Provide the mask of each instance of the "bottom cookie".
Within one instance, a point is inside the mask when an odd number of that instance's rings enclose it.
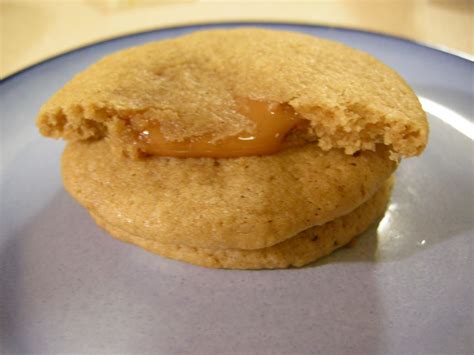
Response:
[[[373,197],[350,213],[325,224],[310,228],[287,240],[267,248],[251,250],[233,249],[209,249],[189,247],[184,245],[163,244],[127,233],[109,224],[99,216],[91,213],[97,224],[106,230],[117,239],[137,245],[147,250],[165,257],[182,261],[201,266],[213,268],[242,269],[271,269],[303,266],[329,254],[335,250],[345,245],[368,228],[373,222],[383,215],[389,200],[393,183],[392,177],[384,185]]]

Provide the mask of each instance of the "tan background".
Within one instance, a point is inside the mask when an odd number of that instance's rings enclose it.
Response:
[[[58,0],[12,1],[0,0],[1,4],[1,55],[0,76],[4,77],[46,58],[83,45],[124,34],[173,25],[206,22],[249,20],[278,21],[286,21],[325,24],[371,30],[401,36],[473,55],[474,35],[473,31],[474,1],[468,0],[419,0],[415,1],[397,0],[272,1],[235,1],[183,0],[179,1],[107,0]]]

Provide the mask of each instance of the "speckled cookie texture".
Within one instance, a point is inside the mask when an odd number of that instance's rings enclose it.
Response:
[[[342,148],[349,154],[361,149],[374,149],[377,142],[390,146],[392,157],[418,155],[426,144],[428,129],[426,117],[415,94],[397,73],[370,55],[339,43],[299,33],[249,28],[243,29],[200,31],[178,38],[155,42],[124,50],[106,57],[79,74],[55,95],[41,108],[37,124],[44,135],[72,140],[107,137],[113,140],[128,126],[139,126],[142,121],[157,121],[166,138],[177,141],[210,134],[215,141],[244,131],[251,132],[255,128],[252,122],[238,112],[237,99],[244,98],[288,104],[310,123],[307,133],[315,137],[321,149]]]
[[[299,33],[249,28],[199,31],[181,37],[146,44],[109,55],[76,76],[43,105],[36,121],[42,135],[68,140],[62,159],[62,174],[65,187],[76,200],[86,207],[97,223],[117,238],[164,256],[207,267],[249,269],[302,266],[330,253],[362,232],[382,214],[389,199],[392,184],[391,179],[401,158],[419,155],[427,145],[428,129],[426,117],[415,94],[397,73],[370,55],[339,43]],[[277,107],[298,121],[281,134],[283,141],[274,154],[219,158],[215,157],[173,157],[153,155],[153,150],[145,150],[139,140],[142,133],[158,129],[160,138],[157,144],[173,142],[173,147],[198,141],[225,147],[226,140],[259,135],[259,120],[249,113],[257,102],[260,107]],[[274,114],[268,109],[258,117]]]
[[[95,214],[104,218],[111,224],[128,233],[161,243],[184,244],[193,247],[255,249],[271,246],[315,225],[321,224],[348,213],[371,197],[395,170],[397,164],[388,158],[386,149],[379,152],[365,151],[355,156],[345,154],[342,150],[322,151],[315,143],[282,151],[276,154],[262,157],[244,157],[236,159],[174,158],[155,157],[144,160],[127,159],[111,154],[105,140],[94,142],[70,142],[65,150],[62,161],[63,180],[66,188],[78,201]]]
[[[390,197],[393,179],[389,179],[375,194],[374,196],[350,213],[322,225],[310,228],[289,239],[270,247],[253,250],[231,249],[213,249],[195,248],[184,245],[164,244],[138,236],[130,234],[110,224],[99,216],[91,214],[98,224],[118,239],[137,245],[147,250],[166,257],[202,266],[214,268],[243,269],[269,269],[293,267],[301,267],[331,253],[335,250],[346,245],[355,237],[364,231],[379,217],[383,214]]]

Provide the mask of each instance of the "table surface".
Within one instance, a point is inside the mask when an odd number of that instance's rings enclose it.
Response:
[[[4,77],[47,58],[87,44],[122,35],[156,28],[195,23],[234,21],[269,21],[307,23],[356,28],[400,36],[469,55],[474,54],[473,24],[474,20],[474,2],[469,0],[371,0],[293,1],[263,0],[257,1],[163,0],[52,0],[39,1],[0,0],[1,48],[0,77]]]

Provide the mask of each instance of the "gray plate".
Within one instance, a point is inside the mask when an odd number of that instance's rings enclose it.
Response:
[[[18,354],[33,353],[142,354],[210,353],[393,354],[467,354],[473,352],[473,281],[472,277],[473,225],[473,63],[468,60],[408,41],[364,32],[313,26],[281,24],[253,24],[265,27],[300,31],[341,41],[371,53],[400,72],[415,89],[429,115],[431,130],[430,144],[422,157],[405,160],[398,171],[398,180],[389,210],[381,223],[362,236],[355,247],[344,249],[308,268],[273,271],[230,271],[205,269],[162,258],[111,238],[95,225],[84,209],[65,193],[60,180],[59,161],[64,143],[41,138],[34,126],[35,115],[42,103],[76,73],[106,54],[122,48],[205,28],[231,26],[223,24],[166,29],[120,38],[77,50],[34,66],[2,82],[0,94],[2,131],[0,273],[0,353]]]

